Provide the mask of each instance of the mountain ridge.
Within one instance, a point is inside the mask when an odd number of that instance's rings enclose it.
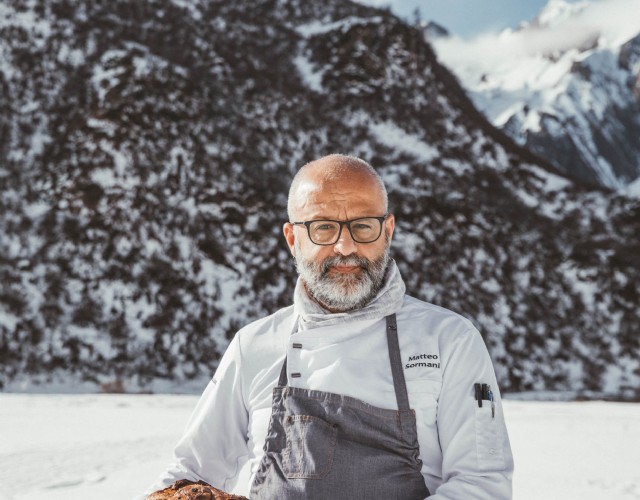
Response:
[[[628,3],[618,0],[606,6],[600,2],[587,1],[574,4],[559,0],[549,2],[532,22],[494,36],[489,34],[468,42],[453,38],[440,38],[433,41],[441,60],[458,75],[473,101],[488,119],[516,141],[549,161],[572,178],[624,191],[635,180],[640,177],[640,148],[637,138],[640,133],[640,103],[637,83],[640,76],[640,64],[637,57],[640,22],[629,21]]]

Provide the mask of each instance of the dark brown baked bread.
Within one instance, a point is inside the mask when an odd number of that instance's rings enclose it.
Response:
[[[179,480],[167,488],[153,493],[147,496],[146,500],[248,500],[247,497],[230,494],[215,488],[203,481],[194,482],[187,480]]]

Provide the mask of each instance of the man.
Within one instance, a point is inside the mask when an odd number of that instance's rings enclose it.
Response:
[[[386,188],[377,174],[364,160],[333,154],[305,165],[296,175],[289,190],[288,219],[283,234],[295,260],[299,276],[292,305],[245,327],[236,334],[193,414],[175,451],[175,464],[155,486],[157,490],[179,479],[201,480],[230,492],[244,463],[249,462],[250,482],[235,489],[255,499],[424,499],[510,499],[513,462],[494,371],[482,338],[470,321],[450,311],[409,297],[395,262],[388,257],[396,220],[388,212]]]

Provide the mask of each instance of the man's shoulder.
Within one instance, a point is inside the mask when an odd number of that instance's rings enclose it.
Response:
[[[294,319],[293,306],[288,306],[262,318],[256,320],[242,327],[236,334],[242,344],[250,344],[257,339],[267,336],[272,337],[276,334],[280,333],[287,336],[290,334]]]
[[[464,333],[476,330],[472,322],[461,314],[441,306],[426,302],[411,296],[405,295],[402,308],[399,312],[399,320],[405,319],[415,324],[419,324],[424,326],[424,328],[435,333],[442,331]]]
[[[403,332],[401,343],[417,353],[437,354],[442,363],[446,362],[451,353],[460,345],[467,345],[481,337],[480,333],[471,321],[461,314],[440,306],[417,299],[409,296],[405,296],[402,309],[397,313],[399,332]]]

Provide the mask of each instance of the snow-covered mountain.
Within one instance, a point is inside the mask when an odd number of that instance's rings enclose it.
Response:
[[[532,22],[514,31],[508,30],[498,35],[485,35],[469,42],[451,37],[433,40],[440,60],[456,73],[476,105],[491,121],[519,143],[544,158],[575,179],[622,190],[640,176],[640,4],[635,0],[586,0],[570,3],[563,0],[551,0]]]
[[[461,312],[473,320],[484,334],[504,391],[571,390],[632,398],[640,396],[640,244],[640,199],[576,184],[497,130],[475,109],[451,73],[440,65],[420,32],[387,12],[345,1],[268,0],[218,1],[146,0],[40,1],[2,0],[0,10],[0,385],[10,390],[40,381],[68,388],[86,383],[112,390],[157,390],[163,380],[176,388],[208,380],[227,342],[240,326],[290,303],[296,274],[281,233],[289,178],[303,162],[337,151],[360,155],[377,167],[389,186],[390,202],[397,219],[393,251],[411,294]]]

